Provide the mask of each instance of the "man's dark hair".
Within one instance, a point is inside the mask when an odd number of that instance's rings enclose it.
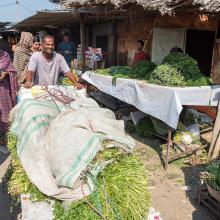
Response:
[[[39,35],[36,35],[33,40],[33,43],[37,43],[35,42],[40,43],[40,39]]]
[[[140,43],[143,49],[144,45],[144,41],[140,40],[138,40],[138,43]]]
[[[176,52],[180,53],[184,53],[182,49],[178,47],[173,47],[170,51],[170,53],[178,53]]]
[[[49,38],[54,40],[54,37],[51,35],[45,35],[42,40],[44,43],[45,41],[46,40],[44,39]]]

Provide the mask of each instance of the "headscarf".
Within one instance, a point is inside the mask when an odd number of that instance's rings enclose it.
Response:
[[[33,35],[29,32],[23,32],[22,31],[20,40],[17,45],[18,46],[24,48],[22,49],[27,49],[29,51],[33,43]]]
[[[16,77],[16,73],[15,69],[12,64],[10,57],[8,53],[2,50],[0,50],[0,70],[7,71],[9,74],[10,86],[12,98],[12,102],[14,106],[16,103],[16,93],[18,88],[17,86]]]
[[[15,51],[14,56],[13,64],[15,69],[17,73],[17,76],[18,80],[19,80],[28,63],[33,52],[32,53],[31,47],[33,43],[33,35],[29,32],[23,32],[22,31],[21,36],[19,43],[18,43]]]

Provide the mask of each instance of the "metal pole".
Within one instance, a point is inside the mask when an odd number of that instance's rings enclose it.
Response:
[[[165,170],[169,169],[168,168],[169,159],[170,149],[171,141],[172,143],[171,136],[171,130],[169,127],[168,132],[167,146],[166,153],[165,166]]]
[[[19,2],[20,1],[16,0],[17,9],[18,19],[19,23],[21,20],[20,13]]]

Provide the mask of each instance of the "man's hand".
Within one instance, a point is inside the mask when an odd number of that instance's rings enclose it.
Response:
[[[30,89],[28,88],[31,88],[33,84],[31,83],[33,82],[27,81],[23,84],[24,88]]]
[[[5,71],[3,71],[0,76],[0,81],[2,81],[7,77],[9,73]]]

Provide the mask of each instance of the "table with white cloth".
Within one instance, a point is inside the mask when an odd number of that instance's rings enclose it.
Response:
[[[180,114],[184,106],[217,106],[220,98],[220,85],[207,86],[195,87],[187,87],[183,88],[177,87],[168,87],[149,84],[145,81],[136,80],[132,79],[127,79],[117,78],[116,83],[112,76],[107,76],[98,74],[92,71],[87,71],[82,75],[82,79],[86,81],[94,86],[101,91],[110,95],[122,101],[134,106],[139,110],[160,120],[164,122],[171,128],[176,129],[179,119]],[[171,129],[168,135],[168,146],[171,138]]]

